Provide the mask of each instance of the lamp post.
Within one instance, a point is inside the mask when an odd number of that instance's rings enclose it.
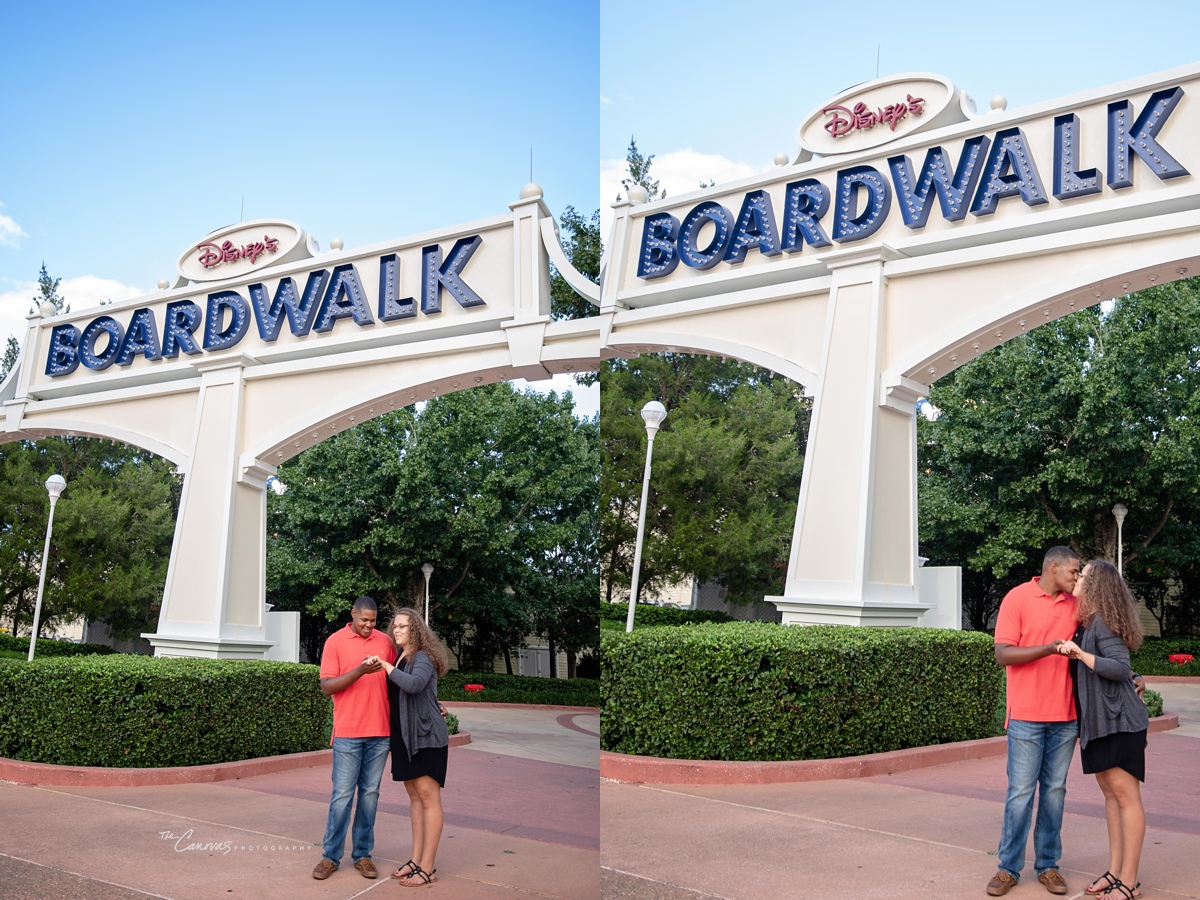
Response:
[[[34,616],[27,661],[34,660],[35,648],[40,619],[40,613],[44,589],[48,555],[51,537],[55,506],[66,486],[66,481],[61,475],[55,474],[46,479],[45,486],[49,495],[50,507],[35,606]]]
[[[659,401],[649,401],[642,409],[641,414],[645,424],[648,440],[639,514],[626,629],[627,633],[633,630],[641,561],[648,490],[650,481],[652,453],[655,436],[668,411]]]
[[[434,568],[431,563],[427,562],[421,566],[421,570],[424,576],[425,582],[425,611],[424,620],[426,625],[428,625],[429,619],[429,590],[430,578]]]
[[[1119,501],[1112,509],[1112,513],[1116,519],[1118,531],[1117,554],[1118,571],[1123,577],[1123,522],[1129,511],[1127,507]]]

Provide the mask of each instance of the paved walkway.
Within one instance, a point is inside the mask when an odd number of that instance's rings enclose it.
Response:
[[[994,872],[1006,781],[1004,757],[965,761],[888,776],[803,783],[723,786],[637,785],[604,781],[601,787],[601,891],[606,900],[697,900],[701,898],[801,898],[869,900],[894,898],[985,898],[985,885]],[[1181,729],[1150,735],[1147,759],[1148,783],[1142,789],[1148,824],[1141,874],[1144,900],[1200,898],[1200,683],[1151,683],[1163,695],[1167,710],[1180,714]],[[1102,796],[1093,776],[1082,774],[1077,755],[1068,782],[1062,869],[1074,898],[1107,864],[1107,842]],[[1027,866],[1021,883],[1006,896],[1015,899],[1049,897]]]
[[[405,789],[385,774],[378,811],[374,857],[383,877],[369,882],[353,869],[347,852],[342,869],[321,883],[309,876],[318,859],[330,794],[330,773],[327,765],[221,783],[146,787],[66,788],[0,783],[0,898],[121,900],[137,898],[382,898],[408,894],[386,876],[410,856],[411,833]],[[442,896],[472,900],[531,897],[590,899],[599,897],[599,717],[595,711],[522,709],[449,704],[473,738],[472,745],[451,749],[447,785],[442,797],[447,821],[438,855],[438,883],[431,888]]]

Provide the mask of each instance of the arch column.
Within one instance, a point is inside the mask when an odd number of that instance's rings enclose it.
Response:
[[[258,462],[248,466],[241,463],[245,369],[257,362],[245,354],[193,362],[202,375],[192,441],[157,632],[143,634],[155,648],[155,655],[247,659],[262,658],[273,645],[265,633],[265,560],[266,480],[276,469]]]
[[[765,598],[781,609],[784,623],[916,625],[930,605],[919,602],[917,587],[916,403],[924,388],[912,382],[886,386],[880,383],[887,287],[883,263],[897,255],[886,246],[833,252],[823,258],[832,274],[816,392],[784,596]]]

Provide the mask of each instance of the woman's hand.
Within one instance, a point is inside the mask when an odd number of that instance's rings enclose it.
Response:
[[[1081,651],[1077,644],[1072,640],[1062,641],[1058,648],[1059,653],[1074,659],[1079,659]]]

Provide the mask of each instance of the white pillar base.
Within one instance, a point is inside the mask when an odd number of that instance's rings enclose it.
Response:
[[[192,657],[222,659],[264,659],[274,645],[272,641],[249,639],[227,639],[192,636],[174,636],[157,633],[146,633],[141,635],[154,646],[154,655],[158,657]]]
[[[894,602],[874,600],[821,600],[809,598],[767,596],[765,600],[775,605],[781,612],[783,625],[809,625],[820,624],[889,627],[914,627],[920,625],[922,616],[931,608],[928,604],[909,602]]]

